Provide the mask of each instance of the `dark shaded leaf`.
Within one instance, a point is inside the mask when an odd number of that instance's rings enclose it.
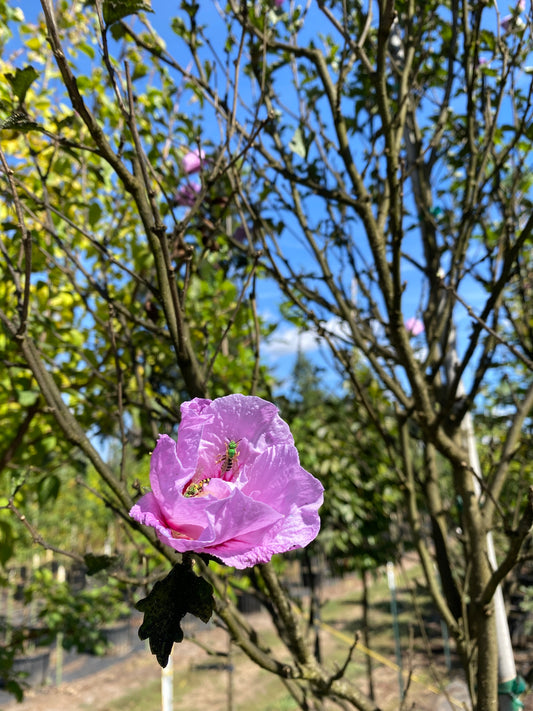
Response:
[[[59,494],[61,485],[61,481],[58,476],[54,474],[51,474],[44,477],[39,481],[37,493],[39,505],[42,507],[50,500],[56,500]]]
[[[14,696],[17,702],[21,703],[24,697],[24,692],[22,686],[15,680],[8,680],[5,684],[5,690]]]
[[[13,554],[14,548],[14,539],[12,527],[7,521],[0,521],[0,564],[5,565]]]
[[[87,568],[87,575],[91,576],[107,568],[114,566],[119,560],[119,556],[115,555],[97,555],[89,553],[84,556],[84,561]]]
[[[204,580],[195,575],[188,566],[177,563],[164,580],[156,582],[150,594],[136,604],[136,608],[144,614],[144,619],[138,633],[141,640],[149,639],[151,653],[155,655],[161,667],[166,667],[174,642],[180,643],[184,636],[181,626],[181,621],[187,612],[196,616],[204,622],[208,622],[212,614],[213,606],[212,586]]]

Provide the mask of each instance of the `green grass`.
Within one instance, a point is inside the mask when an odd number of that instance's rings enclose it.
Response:
[[[160,682],[157,680],[149,682],[143,687],[133,692],[124,695],[110,702],[105,707],[106,711],[138,711],[138,709],[143,709],[143,711],[159,711],[161,705]],[[85,706],[88,710],[94,707],[92,703]]]

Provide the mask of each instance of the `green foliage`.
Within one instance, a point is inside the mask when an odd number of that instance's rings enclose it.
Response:
[[[320,478],[325,487],[324,504],[321,510],[322,529],[317,541],[337,569],[344,570],[374,569],[394,557],[397,543],[393,536],[392,526],[397,508],[403,500],[395,485],[395,465],[381,443],[379,434],[368,419],[368,414],[349,397],[333,397],[320,388],[320,375],[303,354],[299,354],[294,371],[294,401],[283,403],[282,410],[289,422],[299,450],[302,466]],[[376,388],[373,408],[379,413],[382,425],[392,434],[395,423],[389,405]],[[368,374],[361,368],[361,376],[369,378]]]
[[[7,693],[12,694],[19,703],[23,700],[25,684],[21,674],[13,671],[13,665],[15,658],[23,652],[24,642],[22,636],[13,635],[11,631],[6,624],[4,616],[0,620],[0,633],[4,641],[10,636],[9,643],[0,644],[0,679],[2,679],[3,687]]]
[[[122,616],[128,614],[129,608],[125,601],[124,587],[112,579],[102,584],[73,591],[67,582],[59,582],[50,570],[43,568],[35,571],[33,581],[25,590],[26,603],[36,600],[40,607],[38,617],[46,631],[47,639],[51,643],[59,633],[63,633],[62,643],[65,648],[97,654],[104,654],[107,645],[103,629],[105,625],[114,622]]]
[[[191,395],[183,364],[176,359],[176,335],[170,324],[169,307],[179,312],[175,317],[204,379],[203,394],[221,395],[234,391],[250,392],[254,378],[262,388],[266,380],[265,367],[257,368],[254,317],[250,302],[242,297],[253,262],[231,243],[232,219],[221,193],[223,176],[207,185],[205,199],[196,211],[186,212],[171,202],[178,186],[187,180],[180,165],[184,154],[198,143],[198,124],[193,116],[177,111],[172,98],[184,90],[182,80],[149,54],[144,56],[124,32],[115,38],[131,67],[137,100],[135,119],[150,177],[156,212],[164,230],[155,242],[137,203],[95,145],[93,136],[72,106],[51,62],[47,36],[42,19],[33,24],[19,22],[19,39],[23,44],[14,67],[7,57],[1,66],[0,101],[6,112],[1,139],[7,162],[17,170],[17,193],[30,243],[28,251],[21,251],[22,230],[13,215],[13,198],[3,202],[0,219],[6,240],[0,292],[0,310],[17,331],[21,314],[28,314],[25,329],[63,398],[83,430],[112,450],[128,442],[127,458],[132,479],[137,470],[133,454],[140,459],[153,448],[158,432],[173,432],[179,419],[179,404]],[[75,480],[88,484],[88,466],[79,453],[72,464],[72,446],[57,430],[54,410],[40,397],[40,386],[20,358],[19,345],[5,327],[0,334],[0,483],[22,508],[38,504],[41,509],[30,516],[54,536],[61,531],[63,541],[77,538],[66,530],[80,489]],[[111,147],[129,166],[137,149],[123,113],[119,109],[96,48],[100,29],[96,11],[87,3],[62,3],[58,7],[58,23],[79,88]],[[103,3],[104,23],[117,29],[131,15],[150,10],[146,3],[117,0]],[[156,262],[161,249],[166,253],[176,290],[171,307],[163,291]],[[113,515],[83,493],[83,508],[92,511],[104,531]],[[53,531],[51,506],[60,499],[62,511],[57,531]],[[92,479],[90,484],[109,504],[109,493]],[[5,525],[6,552],[13,551],[13,536]],[[126,78],[117,65],[115,79],[125,92]],[[216,148],[206,140],[204,150],[216,159]],[[79,530],[79,521],[72,521],[72,530]],[[149,87],[143,80],[150,71]]]
[[[155,655],[160,666],[166,667],[174,643],[183,642],[183,633],[180,622],[187,613],[193,614],[206,623],[211,619],[213,608],[212,586],[204,580],[196,576],[187,564],[176,564],[163,580],[156,582],[148,596],[137,603],[135,608],[144,613],[144,619],[139,631],[140,640],[149,639],[151,652]]]

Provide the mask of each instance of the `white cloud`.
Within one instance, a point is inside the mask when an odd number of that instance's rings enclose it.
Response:
[[[271,357],[284,356],[295,354],[300,351],[306,353],[317,351],[324,342],[318,333],[313,330],[300,331],[296,326],[283,326],[274,333],[263,346],[263,350],[266,355]],[[338,318],[333,318],[324,323],[324,331],[334,338],[342,338],[345,340],[349,337],[346,324]]]
[[[296,354],[298,351],[303,352],[309,352],[316,351],[319,347],[319,339],[316,333],[309,331],[301,331],[295,327],[289,326],[281,329],[274,334],[263,346],[263,351],[270,357],[275,357]]]

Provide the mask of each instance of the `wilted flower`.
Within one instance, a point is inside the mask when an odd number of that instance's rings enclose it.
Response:
[[[187,153],[186,153],[182,160],[182,168],[186,174],[190,174],[198,172],[202,167],[205,156],[204,152],[200,150],[196,149]]]
[[[513,23],[514,20],[513,15],[505,15],[507,16],[503,17],[500,23],[501,28],[504,32],[508,32],[512,27]]]
[[[235,394],[213,400],[197,398],[182,405],[177,443],[167,435],[161,435],[152,456],[150,474],[152,491],[144,495],[133,507],[130,514],[137,521],[154,527],[160,540],[181,552],[192,551],[211,554],[228,565],[243,568],[269,561],[274,554],[305,546],[317,536],[320,525],[318,510],[323,500],[323,488],[319,481],[300,466],[298,453],[288,426],[281,418],[275,406],[257,397]]]
[[[244,226],[240,225],[242,226],[237,227],[234,232],[233,235],[233,239],[234,239],[239,242],[244,244],[247,240],[247,232]]]
[[[201,190],[201,185],[196,182],[189,182],[179,188],[179,189],[174,197],[174,203],[177,205],[189,207],[194,205],[197,196]]]
[[[525,9],[525,0],[519,0],[517,4],[514,8],[510,8],[512,13],[504,16],[500,22],[500,26],[504,32],[509,33],[513,32],[520,33],[525,29],[525,24],[520,15]]]
[[[417,336],[424,331],[424,325],[422,321],[416,318],[412,317],[405,321],[405,327],[408,332],[413,336]]]

